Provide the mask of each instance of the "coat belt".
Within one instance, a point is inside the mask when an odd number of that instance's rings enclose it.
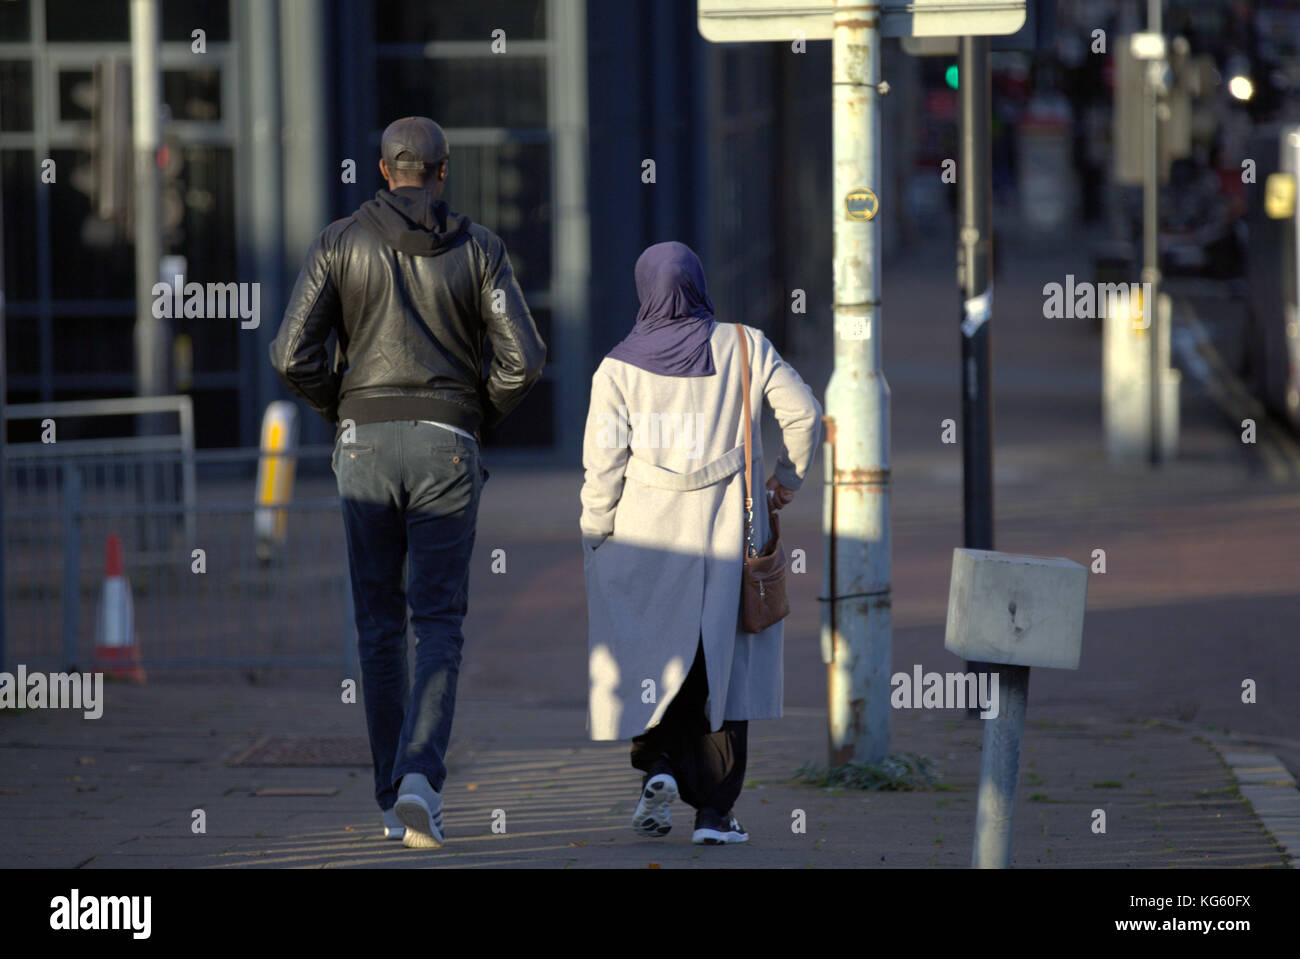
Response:
[[[739,445],[717,459],[689,473],[679,473],[656,466],[634,455],[629,458],[625,471],[626,476],[647,486],[676,491],[686,491],[700,489],[714,484],[744,469],[744,447]]]

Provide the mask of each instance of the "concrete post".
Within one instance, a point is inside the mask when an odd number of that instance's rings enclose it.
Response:
[[[241,345],[248,344],[240,354],[253,370],[256,387],[252,394],[241,398],[241,437],[257,436],[263,408],[283,392],[268,358],[268,348],[279,327],[285,300],[283,285],[284,228],[283,177],[287,162],[281,148],[279,6],[267,0],[242,0],[236,8],[240,25],[240,67],[244,82],[242,130],[245,155],[240,159],[244,178],[240,232],[248,279],[260,283],[263,322],[251,333],[252,343],[242,338]]]
[[[144,396],[166,395],[169,391],[170,344],[164,320],[154,317],[152,309],[153,287],[158,282],[161,251],[161,221],[160,176],[156,157],[161,141],[160,26],[158,0],[131,0],[130,15],[132,54],[132,118],[134,165],[134,206],[136,320],[134,329],[136,394]]]
[[[290,290],[313,240],[330,220],[330,177],[339,182],[339,163],[331,158],[327,91],[329,83],[327,63],[328,41],[325,18],[328,5],[315,0],[280,0],[281,98],[283,145],[282,161],[286,175],[282,178],[284,246],[282,251],[285,288]],[[303,441],[333,441],[333,430],[317,416],[302,422]],[[285,301],[274,306],[276,320],[264,335],[274,337]],[[357,157],[357,163],[376,164],[378,157]]]
[[[557,47],[548,58],[548,112],[554,138],[552,173],[553,219],[552,289],[552,337],[561,368],[555,379],[555,417],[558,445],[578,460],[581,455],[581,424],[585,416],[589,315],[590,263],[590,216],[588,208],[588,136],[586,0],[572,0],[562,4],[548,3],[549,33]]]

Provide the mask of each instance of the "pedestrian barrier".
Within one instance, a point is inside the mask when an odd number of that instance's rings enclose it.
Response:
[[[284,512],[284,541],[268,562],[259,559],[254,517],[257,448],[199,451],[159,450],[65,456],[54,469],[17,458],[6,461],[5,525],[7,658],[34,668],[87,667],[107,633],[95,613],[106,573],[99,560],[113,535],[119,538],[123,571],[129,570],[134,631],[141,670],[312,666],[354,669],[355,643],[343,526],[335,484],[327,465],[333,446],[317,445],[298,449],[298,500],[276,507]],[[135,478],[152,470],[161,476],[178,470],[182,456],[192,459],[196,475],[193,500],[169,495],[153,498],[134,484]]]
[[[195,496],[194,432],[192,402],[189,396],[159,396],[8,405],[4,411],[5,424],[35,420],[42,425],[42,441],[6,444],[6,511],[25,510],[57,499],[57,489],[64,480],[64,465],[81,464],[82,495],[97,502],[182,502],[192,506]],[[88,439],[75,437],[76,425],[87,420],[129,419],[129,434]],[[143,525],[134,536],[163,539],[166,531]],[[186,513],[170,521],[189,524],[188,534],[193,535],[192,517]],[[170,416],[175,416],[175,431],[167,425]]]

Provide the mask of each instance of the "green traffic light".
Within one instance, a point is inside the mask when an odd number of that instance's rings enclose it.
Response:
[[[959,87],[958,78],[958,68],[957,64],[950,64],[945,71],[945,82],[950,88],[955,90]]]

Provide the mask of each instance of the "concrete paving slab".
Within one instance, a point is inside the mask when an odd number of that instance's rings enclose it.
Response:
[[[639,775],[628,765],[626,744],[589,743],[582,736],[582,705],[531,704],[514,698],[464,698],[458,711],[444,795],[447,844],[441,851],[415,851],[381,838],[370,770],[338,767],[239,767],[223,759],[267,736],[355,737],[364,731],[359,709],[314,710],[315,690],[214,684],[181,688],[155,684],[120,692],[116,708],[91,728],[63,715],[41,724],[8,721],[0,730],[0,756],[12,755],[8,739],[20,739],[36,749],[78,736],[78,751],[97,760],[78,767],[82,783],[68,784],[65,765],[42,760],[16,777],[16,794],[0,795],[0,816],[23,825],[0,839],[0,866],[228,868],[572,868],[891,867],[969,867],[983,725],[954,711],[899,710],[894,717],[893,748],[933,758],[943,788],[917,792],[864,792],[808,786],[793,779],[796,769],[825,752],[825,714],[817,708],[791,707],[784,719],[751,725],[751,761],[737,815],[751,832],[750,844],[715,850],[690,843],[691,810],[679,802],[674,808],[674,830],[662,840],[641,840],[630,831]],[[1158,723],[1058,717],[1039,713],[1026,724],[1012,860],[1017,867],[1280,866],[1286,855],[1266,832],[1216,752],[1190,732]],[[121,735],[163,721],[182,731],[191,712],[201,712],[190,739],[170,739],[199,760],[153,776],[158,761],[143,738],[123,762],[140,768],[129,776],[115,770],[100,747],[123,743]],[[332,795],[254,796],[258,789],[331,789]],[[208,835],[189,833],[192,808],[205,811]]]

